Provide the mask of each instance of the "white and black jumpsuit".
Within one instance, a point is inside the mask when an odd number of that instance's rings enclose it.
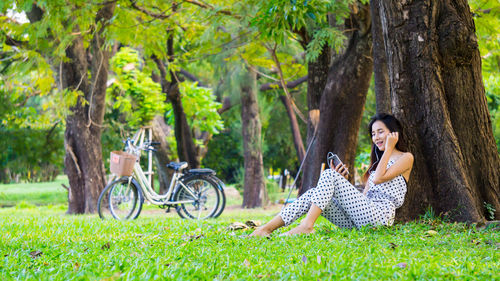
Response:
[[[310,189],[295,201],[284,208],[279,214],[287,226],[308,212],[312,204],[318,206],[322,211],[321,215],[331,222],[339,227],[345,228],[360,227],[367,225],[392,225],[395,215],[395,210],[400,207],[403,203],[407,188],[406,179],[401,175],[397,176],[391,180],[376,185],[373,183],[374,171],[372,171],[368,179],[369,189],[366,196],[359,191],[337,171],[330,169],[326,169],[321,175],[316,188]],[[395,162],[391,159],[387,165],[387,169]]]

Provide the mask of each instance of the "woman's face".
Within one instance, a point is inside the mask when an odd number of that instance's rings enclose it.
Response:
[[[384,151],[385,149],[385,144],[386,138],[390,131],[387,127],[382,121],[378,120],[373,123],[372,128],[372,139],[373,143],[377,146],[380,151]]]

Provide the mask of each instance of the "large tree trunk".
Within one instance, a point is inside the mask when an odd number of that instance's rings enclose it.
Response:
[[[372,29],[372,53],[374,68],[374,81],[376,100],[376,113],[391,113],[391,103],[389,79],[385,51],[384,41],[379,13],[380,0],[370,0],[370,5]]]
[[[319,179],[321,164],[326,162],[326,156],[329,151],[336,153],[351,170],[349,180],[354,181],[354,163],[358,132],[371,76],[373,64],[370,57],[371,51],[371,38],[369,9],[366,5],[359,9],[357,14],[351,14],[350,18],[346,20],[346,30],[355,30],[350,32],[348,44],[343,54],[337,56],[329,71],[327,82],[321,98],[320,111],[320,119],[318,127],[318,134],[311,160],[304,174],[304,183],[300,191],[301,195]]]
[[[452,220],[463,221],[479,221],[484,219],[486,211],[482,202],[490,203],[496,210],[495,218],[499,219],[500,160],[495,145],[481,74],[481,63],[475,33],[476,29],[466,0],[448,1],[408,1],[403,3],[395,1],[381,1],[380,12],[384,35],[393,103],[393,112],[401,121],[405,129],[410,151],[415,155],[415,161],[405,202],[398,212],[398,220],[410,220],[418,217],[430,204],[437,213],[447,214]]]
[[[66,55],[70,61],[62,63],[61,79],[62,83],[62,88],[81,91],[84,96],[78,98],[77,104],[70,108],[71,112],[66,121],[65,142],[66,155],[65,160],[65,172],[68,176],[70,187],[69,192],[68,213],[92,213],[96,211],[96,205],[99,194],[106,184],[104,166],[102,160],[101,137],[101,127],[104,116],[106,86],[108,71],[109,53],[104,47],[105,39],[103,35],[103,26],[101,29],[96,31],[89,50],[85,49],[82,37],[78,36],[66,50]],[[115,6],[114,2],[106,5],[96,14],[96,22],[106,22],[112,17]],[[90,79],[86,76],[90,66]],[[87,56],[91,57],[89,66]]]
[[[265,186],[262,151],[261,134],[261,128],[259,108],[257,99],[256,78],[256,73],[248,69],[241,75],[242,79],[241,83],[241,106],[242,132],[244,147],[244,167],[245,171],[244,180],[243,208],[254,208],[267,204],[267,192]]]

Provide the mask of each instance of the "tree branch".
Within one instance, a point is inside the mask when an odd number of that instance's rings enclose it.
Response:
[[[237,19],[241,19],[242,18],[240,15],[234,14],[230,11],[226,10],[218,10],[211,5],[206,3],[204,3],[194,0],[183,0],[183,2],[185,2],[198,6],[202,8],[208,9],[216,11],[216,14],[221,14],[229,16],[231,16]]]
[[[39,90],[35,91],[34,91],[27,95],[23,100],[16,104],[15,103],[15,107],[23,107],[31,97],[34,97],[40,94],[42,92]]]
[[[225,97],[222,101],[222,106],[218,111],[219,115],[226,111],[233,107],[235,104],[232,102],[230,97]],[[305,76],[300,78],[296,80],[288,82],[286,85],[288,89],[292,89],[307,81],[308,76],[307,75]],[[262,84],[259,88],[260,91],[265,91],[269,90],[282,88],[281,83],[265,83],[267,84]]]
[[[196,76],[189,72],[183,69],[180,69],[179,73],[183,75],[186,78],[194,82],[198,82],[198,86],[201,87],[205,88],[209,88],[210,87],[200,81]]]
[[[265,83],[267,84],[262,84],[259,88],[260,91],[265,91],[274,89],[278,89],[283,88],[281,84],[282,83]],[[290,89],[294,88],[307,81],[308,76],[307,75],[305,76],[300,78],[296,80],[286,83],[286,87]]]
[[[27,41],[21,41],[13,38],[3,32],[2,31],[2,35],[5,36],[5,41],[4,41],[6,45],[20,47],[26,47],[28,43]]]
[[[218,113],[221,114],[226,111],[233,107],[235,105],[232,101],[230,97],[225,97],[222,102],[222,107],[218,109]]]
[[[145,14],[154,18],[161,19],[166,19],[170,17],[171,15],[172,14],[167,15],[160,13],[156,13],[148,10],[144,8],[137,5],[136,2],[137,1],[130,1],[133,8]],[[174,3],[173,5],[178,5]]]

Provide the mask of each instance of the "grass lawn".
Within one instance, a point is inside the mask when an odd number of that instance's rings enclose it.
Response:
[[[38,205],[57,204],[62,204],[67,202],[67,191],[60,185],[63,184],[68,185],[68,181],[66,176],[58,176],[55,182],[31,183],[9,184],[0,184],[0,206],[4,207],[7,206],[14,206],[20,202],[23,201]]]
[[[369,280],[406,279],[443,280],[500,280],[500,239],[498,228],[479,229],[463,224],[449,224],[433,221],[357,230],[338,229],[323,219],[318,222],[316,234],[306,236],[278,237],[279,231],[269,239],[263,238],[249,239],[243,238],[250,230],[229,231],[226,226],[236,221],[244,222],[249,219],[266,221],[279,211],[279,205],[269,209],[246,210],[230,207],[216,220],[196,221],[179,219],[175,213],[165,214],[158,211],[147,210],[135,221],[100,220],[94,215],[65,215],[66,205],[36,207],[28,204],[21,204],[16,207],[0,209],[0,258],[0,280],[240,280],[345,280],[358,279]]]

